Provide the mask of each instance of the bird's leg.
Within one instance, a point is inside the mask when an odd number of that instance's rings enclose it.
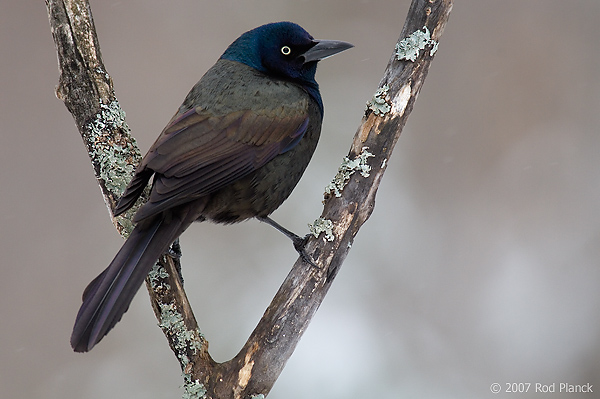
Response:
[[[301,237],[282,226],[278,223],[269,217],[256,217],[260,221],[266,223],[270,225],[288,237],[292,242],[296,250],[304,261],[314,267],[318,268],[310,256],[306,253],[305,246],[308,240],[309,236]]]

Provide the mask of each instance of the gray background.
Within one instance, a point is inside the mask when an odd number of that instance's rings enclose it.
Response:
[[[330,292],[270,395],[274,398],[330,398],[599,397],[597,393],[586,395],[533,394],[491,394],[489,384],[510,382],[591,384],[600,393],[599,344],[600,134],[600,45],[600,1],[463,1],[456,3],[429,75],[381,184],[374,214],[361,231]],[[181,372],[154,319],[145,291],[140,291],[122,322],[91,354],[73,354],[68,341],[83,287],[110,262],[122,242],[111,224],[72,118],[53,92],[58,78],[55,52],[43,1],[3,1],[0,7],[0,159],[2,276],[0,280],[0,398],[180,398]],[[92,1],[104,61],[135,137],[144,153],[197,80],[237,35],[260,24],[280,20],[297,21],[316,37],[351,41],[357,47],[322,63],[318,73],[326,110],[323,136],[312,163],[293,196],[273,215],[279,222],[301,234],[320,213],[322,193],[348,149],[367,100],[373,95],[402,27],[409,1],[338,1]],[[195,225],[182,237],[184,274],[188,293],[215,360],[226,360],[238,352],[297,256],[287,240],[268,226],[252,221],[236,226]]]

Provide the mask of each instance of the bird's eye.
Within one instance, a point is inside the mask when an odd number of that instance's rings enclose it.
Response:
[[[281,49],[281,53],[286,56],[291,54],[291,48],[288,46],[283,46]]]

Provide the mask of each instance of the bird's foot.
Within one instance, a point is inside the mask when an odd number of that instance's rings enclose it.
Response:
[[[306,252],[306,245],[311,234],[307,234],[304,238],[296,235],[292,240],[294,247],[304,262],[305,262],[318,269],[319,267],[313,260],[311,256]]]
[[[258,217],[259,220],[266,223],[270,225],[285,235],[292,240],[294,247],[299,254],[303,261],[307,263],[316,268],[319,268],[317,264],[313,260],[311,256],[307,253],[305,248],[309,238],[310,234],[306,235],[305,237],[301,237],[290,231],[279,224],[272,219],[268,217]]]
[[[182,254],[179,239],[178,237],[170,246],[167,251],[167,255],[173,258],[174,263],[179,277],[180,282],[183,286],[184,282],[181,267],[181,260]]]

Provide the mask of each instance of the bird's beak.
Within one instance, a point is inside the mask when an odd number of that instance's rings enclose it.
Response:
[[[313,61],[319,61],[334,55],[345,50],[346,50],[351,48],[355,46],[346,42],[341,41],[325,40],[315,40],[316,44],[299,57],[304,57],[304,64]]]

